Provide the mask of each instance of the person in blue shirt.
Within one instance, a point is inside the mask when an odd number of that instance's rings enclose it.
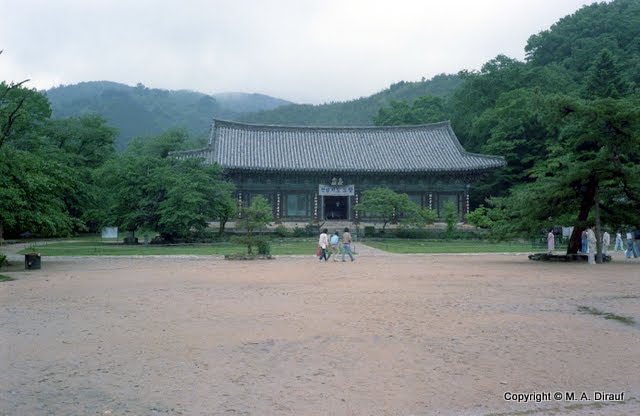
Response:
[[[340,239],[338,231],[337,231],[331,236],[330,241],[330,245],[331,251],[329,255],[329,257],[334,256],[333,262],[337,262],[338,261],[339,247],[339,241]]]

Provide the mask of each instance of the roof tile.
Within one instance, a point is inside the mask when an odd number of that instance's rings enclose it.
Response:
[[[505,166],[505,160],[501,157],[466,152],[461,146],[448,121],[439,123],[415,126],[385,127],[305,127],[254,125],[218,120],[213,121],[208,148],[176,153],[176,157],[203,157],[209,163],[216,162],[226,169],[273,171],[298,171],[389,172],[436,172],[459,171],[482,171]]]

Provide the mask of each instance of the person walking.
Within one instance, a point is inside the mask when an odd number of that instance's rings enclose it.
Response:
[[[345,255],[348,254],[352,262],[353,260],[354,262],[354,256],[353,258],[351,247],[352,238],[348,227],[345,227],[342,236],[342,262],[345,262]]]
[[[588,243],[587,234],[587,230],[583,230],[581,234],[581,250],[583,254],[586,254],[588,250]]]
[[[621,234],[620,232],[617,232],[616,235],[614,247],[614,252],[616,252],[619,247],[621,251],[625,251],[624,245]]]
[[[555,248],[555,237],[553,233],[553,230],[551,229],[548,234],[547,236],[547,240],[548,250],[549,254],[551,254]]]
[[[586,230],[587,235],[588,253],[588,263],[593,265],[595,262],[595,256],[597,249],[597,241],[595,233],[592,225]]]
[[[608,251],[610,243],[610,234],[606,231],[605,231],[602,236],[602,247],[603,255],[608,255]]]
[[[321,249],[321,254],[319,258],[320,262],[324,258],[325,261],[329,260],[328,259],[327,255],[328,239],[328,234],[327,236],[328,229],[324,229],[320,235],[318,244]]]
[[[330,240],[330,244],[331,250],[329,257],[333,256],[334,260],[332,261],[337,262],[337,256],[339,252],[339,243],[340,239],[338,231],[337,231],[331,236]]]
[[[634,258],[637,258],[640,254],[638,253],[638,249],[635,245],[634,242],[634,234],[631,230],[626,233],[627,243],[626,258],[630,258],[632,253]]]

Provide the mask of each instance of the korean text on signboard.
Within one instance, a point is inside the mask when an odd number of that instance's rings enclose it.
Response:
[[[354,185],[335,186],[331,185],[319,185],[319,195],[324,196],[354,196]]]

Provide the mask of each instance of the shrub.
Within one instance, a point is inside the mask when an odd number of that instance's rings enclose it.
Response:
[[[275,235],[282,238],[288,237],[290,234],[289,230],[283,225],[281,224],[277,226],[274,231]]]
[[[310,223],[305,226],[305,236],[314,236],[319,235],[320,231],[320,226],[317,224]]]
[[[444,219],[446,223],[446,234],[448,238],[453,238],[455,235],[456,227],[458,220],[458,216],[457,211],[452,201],[447,201],[444,206]]]
[[[364,228],[364,232],[365,236],[369,237],[373,237],[375,234],[375,226],[365,226]]]
[[[400,227],[395,230],[395,237],[399,238],[414,239],[423,239],[429,237],[429,233],[427,230],[419,228]]]
[[[296,237],[303,237],[307,234],[305,234],[305,230],[299,227],[295,227],[293,230],[293,236]]]
[[[265,255],[267,256],[271,254],[271,246],[269,240],[265,238],[259,238],[255,239],[255,243],[259,255]]]

